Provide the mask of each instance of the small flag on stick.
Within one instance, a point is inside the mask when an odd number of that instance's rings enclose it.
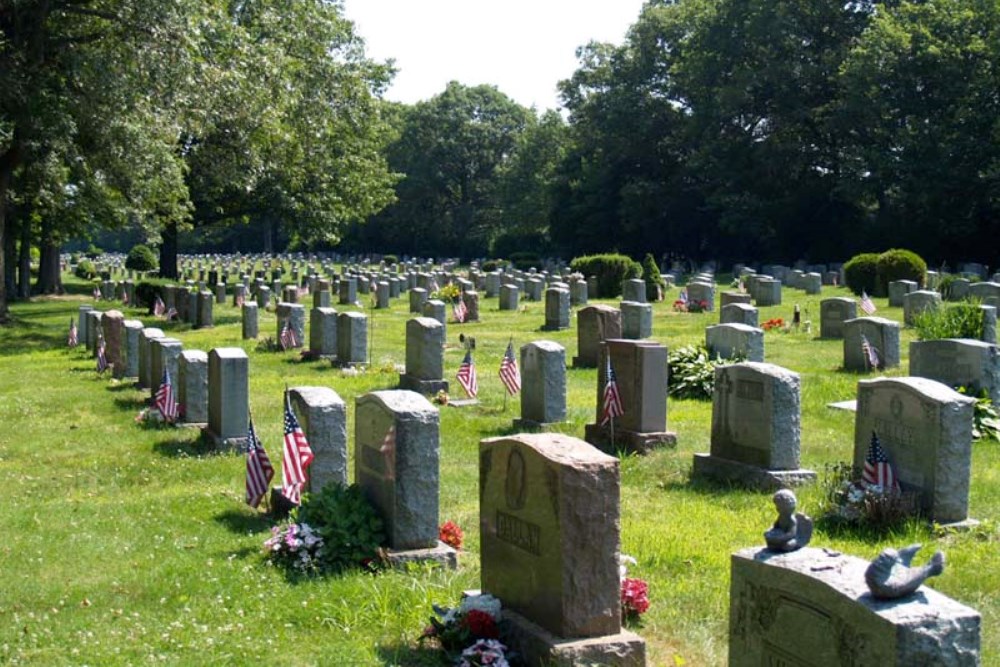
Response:
[[[160,413],[166,422],[171,423],[175,421],[179,415],[179,407],[176,401],[174,391],[168,369],[164,368],[162,379],[154,398],[154,406]]]
[[[103,374],[107,369],[109,365],[107,360],[105,339],[102,334],[98,339],[96,354],[96,369],[99,374]]]
[[[617,385],[616,377],[610,362],[610,353],[607,358],[606,377],[606,381],[603,394],[603,402],[601,426],[610,422],[616,417],[622,416],[624,413],[621,397]]]
[[[861,295],[860,304],[859,304],[862,311],[868,315],[875,313],[877,309],[875,305],[864,290],[863,290]]]
[[[251,415],[249,423],[248,440],[246,459],[246,503],[255,509],[267,492],[270,482],[274,475],[274,469],[262,444],[256,435]]]
[[[869,366],[873,369],[879,368],[880,364],[880,360],[877,349],[870,342],[863,333],[861,336],[861,349]]]
[[[67,341],[67,346],[72,348],[78,346],[78,332],[76,322],[71,317],[71,321]]]
[[[460,323],[464,323],[468,314],[468,310],[463,298],[459,296],[453,306],[453,314],[456,321]]]
[[[478,385],[476,369],[471,356],[471,351],[467,350],[463,361],[459,368],[456,378],[467,394],[471,398],[475,398],[478,393]]]
[[[499,376],[507,391],[510,395],[514,395],[518,393],[521,387],[521,378],[518,366],[514,354],[511,342],[509,342],[499,368]]]
[[[285,399],[284,422],[284,437],[282,479],[282,494],[291,502],[297,505],[301,503],[301,494],[308,477],[306,473],[308,466],[313,462],[314,456],[304,433],[291,408],[290,397],[286,390]]]
[[[290,319],[286,319],[283,324],[283,326],[279,337],[279,341],[283,350],[294,348],[300,346],[294,330],[290,324]]]
[[[887,492],[899,492],[900,488],[893,469],[883,448],[874,430],[866,456],[862,474],[862,481],[867,485],[871,486],[875,485],[879,486]]]

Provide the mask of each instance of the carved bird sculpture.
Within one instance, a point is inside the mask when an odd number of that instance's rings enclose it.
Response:
[[[921,549],[922,544],[915,544],[898,550],[888,548],[882,551],[869,565],[865,573],[865,580],[873,596],[878,599],[897,599],[913,593],[930,577],[939,575],[944,571],[945,558],[944,553],[939,551],[935,553],[928,563],[920,567],[910,567],[915,554]]]

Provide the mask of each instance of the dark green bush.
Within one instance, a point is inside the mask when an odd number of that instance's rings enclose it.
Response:
[[[83,259],[77,263],[74,273],[78,277],[85,280],[94,280],[98,275],[97,269],[91,260],[87,259]]]
[[[154,252],[148,247],[142,244],[137,244],[128,253],[125,264],[126,268],[131,270],[144,272],[156,270],[157,266],[157,258]]]
[[[162,300],[163,287],[174,283],[166,279],[146,279],[137,283],[135,289],[135,293],[136,303],[132,304],[134,307],[145,306],[151,309],[158,294]]]
[[[393,264],[398,264],[399,262],[398,256],[392,254],[388,254],[383,256],[383,260],[387,267]]]
[[[918,255],[911,251],[903,249],[890,249],[879,255],[877,263],[877,294],[882,295],[888,294],[888,283],[899,280],[911,280],[916,282],[921,290],[926,282],[926,275],[927,269],[926,262]]]
[[[668,355],[668,392],[672,397],[705,400],[711,400],[714,392],[715,367],[735,363],[736,359],[712,359],[706,347],[699,345],[687,345],[670,351]]]
[[[308,523],[324,542],[324,547],[320,557],[324,570],[337,572],[348,568],[370,567],[377,562],[380,547],[386,541],[382,520],[357,486],[342,487],[338,484],[328,484],[318,493],[305,494],[300,507],[293,511],[293,520],[300,523]]]
[[[610,298],[621,295],[624,280],[642,277],[642,268],[639,263],[624,255],[618,254],[603,254],[575,258],[569,263],[572,271],[582,273],[585,277],[596,276],[598,284],[596,298]]]
[[[510,254],[511,262],[516,269],[523,271],[527,271],[533,268],[537,268],[541,266],[541,256],[536,252],[521,251]]]
[[[878,264],[879,255],[875,253],[861,253],[851,258],[843,267],[846,285],[854,293],[860,295],[863,291],[871,295],[876,295]]]
[[[665,285],[659,270],[658,264],[651,253],[647,253],[644,258],[641,265],[643,279],[646,283],[647,300],[652,301],[658,300],[658,294],[661,294]]]
[[[487,272],[491,272],[495,271],[503,265],[505,261],[494,259],[490,259],[484,261],[480,267],[482,271]]]
[[[968,338],[978,340],[982,339],[984,323],[984,312],[978,303],[957,303],[933,310],[928,310],[918,313],[914,319],[913,324],[920,340],[937,340],[951,338]]]
[[[95,259],[104,254],[104,251],[92,243],[88,245],[88,247],[85,253],[86,256],[91,259]]]

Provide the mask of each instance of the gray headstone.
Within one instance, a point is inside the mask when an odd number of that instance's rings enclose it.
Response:
[[[197,294],[197,315],[196,328],[210,328],[214,326],[213,310],[214,296],[211,291],[203,291]]]
[[[531,278],[526,283],[526,299],[533,301],[541,301],[545,284],[543,280],[538,278]]]
[[[183,347],[181,340],[164,337],[154,339],[150,342],[151,367],[150,374],[151,388],[154,395],[161,385],[165,370],[168,372],[176,395],[179,376],[179,367],[180,357]]]
[[[520,347],[520,370],[522,375],[521,404],[521,418],[514,422],[515,427],[534,427],[564,421],[566,417],[566,369],[565,348],[556,342],[542,340],[533,342]]]
[[[277,305],[276,314],[276,329],[275,340],[280,339],[281,332],[287,322],[295,334],[295,338],[297,343],[294,347],[303,347],[305,343],[305,309],[303,304],[282,302]]]
[[[759,328],[741,324],[720,324],[706,328],[706,345],[712,358],[717,356],[726,359],[741,358],[748,361],[764,362],[764,331]]]
[[[422,311],[422,316],[432,318],[441,323],[444,328],[443,334],[446,338],[447,306],[443,301],[436,299],[429,299],[423,304]]]
[[[553,287],[545,290],[545,322],[543,329],[549,331],[568,329],[570,325],[570,308],[569,291]]]
[[[367,318],[363,313],[351,311],[338,313],[337,334],[337,363],[341,365],[362,364],[367,361]]]
[[[101,324],[101,319],[103,315],[102,311],[93,310],[85,312],[85,319],[87,320],[86,331],[86,345],[88,351],[92,356],[96,354],[97,342],[102,331]]]
[[[941,307],[942,303],[941,295],[937,292],[925,290],[918,290],[907,293],[903,296],[904,323],[907,325],[913,325],[918,315],[924,312],[937,310]]]
[[[909,354],[909,372],[911,376],[929,378],[953,387],[966,387],[972,396],[978,396],[981,391],[985,391],[994,404],[1000,405],[1000,356],[996,345],[976,340],[964,339],[938,339],[940,340],[916,341],[910,343]]]
[[[331,303],[330,282],[323,280],[319,280],[317,283],[317,290],[312,292],[313,300],[313,308],[329,308]]]
[[[747,303],[740,302],[723,305],[720,311],[720,324],[740,324],[756,328],[759,326],[759,317],[757,308]]]
[[[997,344],[997,309],[995,306],[981,305],[980,308],[983,314],[983,330],[981,338],[985,343]]]
[[[641,279],[630,279],[623,282],[623,296],[622,300],[631,302],[644,303],[648,302],[646,291],[646,283]]]
[[[844,338],[844,321],[857,318],[857,303],[854,299],[845,297],[832,297],[824,299],[820,302],[820,334],[821,338],[840,339]]]
[[[337,351],[337,324],[338,312],[332,308],[313,308],[310,315],[310,344],[309,348],[311,353],[328,358],[336,357]]]
[[[620,304],[622,323],[622,338],[636,340],[652,337],[652,324],[653,314],[652,305],[648,303],[640,303],[623,300]]]
[[[119,310],[111,310],[104,313],[101,322],[106,348],[106,359],[113,368],[113,377],[119,379],[125,377],[125,343],[124,316]]]
[[[216,283],[215,288],[215,298],[217,304],[225,304],[226,300],[226,283]]]
[[[499,293],[499,310],[504,311],[516,311],[519,306],[519,290],[517,285],[507,283],[501,286]]]
[[[419,317],[406,321],[406,370],[400,377],[400,387],[424,394],[434,394],[442,390],[447,391],[448,384],[444,379],[444,327],[434,318]]]
[[[357,282],[355,278],[351,277],[345,277],[340,280],[339,285],[339,303],[345,305],[354,304],[357,300]]]
[[[966,299],[969,295],[971,282],[968,280],[963,278],[954,279],[948,286],[945,298],[949,301],[960,301]]]
[[[153,340],[164,337],[164,333],[161,329],[155,328],[145,328],[140,332],[139,343],[139,354],[138,387],[146,389],[153,388],[159,384],[160,378],[152,379],[152,355],[151,344]]]
[[[427,290],[420,288],[415,288],[409,292],[409,312],[420,315],[423,311],[423,305],[427,300],[428,294]]]
[[[919,286],[916,282],[909,280],[897,280],[888,283],[889,307],[903,307],[903,297],[909,293],[918,290]]]
[[[256,299],[259,309],[267,309],[270,303],[271,297],[271,291],[269,287],[265,286],[261,286],[257,292]]]
[[[501,276],[498,272],[492,272],[485,275],[485,298],[494,298],[498,296],[500,290]]]
[[[209,353],[209,381],[208,434],[220,444],[244,442],[247,435],[249,420],[249,360],[245,351],[241,348],[214,348]]]
[[[300,424],[314,454],[314,459],[310,467],[306,490],[316,494],[329,484],[348,486],[347,424],[345,403],[334,390],[326,387],[299,386],[289,389],[290,399]]]
[[[622,316],[621,311],[608,305],[598,304],[580,309],[577,313],[577,330],[578,356],[573,359],[573,367],[597,367],[601,342],[608,339],[617,339],[622,338]]]
[[[467,310],[467,313],[465,319],[466,322],[474,322],[479,321],[479,294],[475,291],[464,291],[461,298],[462,298]]]
[[[196,350],[181,351],[179,362],[179,370],[177,400],[183,411],[183,418],[185,422],[190,423],[207,424],[208,420],[208,356],[204,351]]]
[[[755,282],[753,294],[754,301],[758,307],[781,305],[782,301],[782,284],[779,280],[763,278]]]
[[[259,313],[258,304],[253,301],[245,301],[241,309],[242,325],[242,338],[245,340],[258,338],[259,333]]]
[[[895,321],[877,317],[862,317],[844,321],[844,370],[865,371],[873,370],[862,348],[862,335],[873,346],[880,362],[879,368],[890,368],[900,365],[900,324]]]
[[[745,292],[723,291],[720,295],[721,308],[724,308],[728,305],[733,304],[743,304],[752,305],[752,298],[750,293]]]
[[[88,329],[90,321],[87,314],[95,309],[91,306],[87,305],[81,305],[78,309],[78,344],[82,345],[86,347],[88,343],[89,337]]]
[[[813,295],[820,294],[822,283],[822,276],[818,273],[806,273],[801,280],[800,287],[809,295]]]
[[[124,325],[124,372],[123,377],[130,378],[138,378],[139,372],[139,354],[140,340],[143,328],[142,322],[138,320],[125,320]]]

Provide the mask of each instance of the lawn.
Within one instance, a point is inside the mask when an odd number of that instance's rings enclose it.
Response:
[[[516,346],[544,338],[564,345],[568,361],[576,352],[576,330],[542,333],[543,304],[523,301],[520,311],[499,313],[495,299],[481,301],[480,323],[449,324],[444,370],[451,383],[463,356],[458,333],[476,337],[481,403],[471,408],[441,408],[441,521],[452,520],[465,529],[466,543],[457,573],[418,567],[410,571],[295,579],[268,565],[260,551],[271,521],[243,504],[244,464],[239,454],[207,452],[193,429],[144,429],[133,421],[149,394],[96,375],[92,358],[64,346],[69,320],[89,298],[90,287],[67,276],[70,294],[13,305],[14,326],[0,329],[0,474],[10,493],[0,507],[3,583],[0,589],[0,663],[16,665],[167,664],[405,665],[434,663],[415,644],[435,603],[448,605],[479,584],[478,441],[510,432],[520,409],[516,398],[506,403],[497,370],[510,336]],[[652,608],[633,629],[647,639],[650,665],[723,665],[727,654],[729,555],[740,548],[763,544],[762,534],[775,516],[769,495],[688,480],[693,453],[709,451],[711,403],[669,400],[668,429],[677,432],[677,448],[622,458],[622,551],[639,560],[630,573],[649,581]],[[285,386],[329,385],[347,402],[349,446],[353,455],[354,398],[368,391],[397,387],[397,365],[404,363],[406,294],[387,311],[374,311],[372,365],[366,372],[349,376],[321,361],[302,362],[295,354],[268,351],[240,338],[240,316],[232,305],[215,305],[215,328],[192,331],[188,324],[156,324],[194,350],[241,345],[250,357],[250,397],[257,432],[275,460],[280,459],[282,391]],[[868,559],[886,547],[924,542],[924,560],[934,548],[947,552],[948,568],[931,586],[983,614],[983,664],[1000,664],[1000,557],[996,519],[1000,512],[1000,442],[974,444],[970,514],[984,523],[972,532],[940,536],[916,520],[890,536],[818,530],[812,542]],[[853,413],[828,409],[826,403],[853,398],[860,375],[839,371],[843,343],[818,339],[820,298],[849,295],[845,289],[825,287],[819,297],[785,288],[784,305],[760,309],[760,320],[790,316],[798,303],[812,331],[766,333],[766,360],[798,372],[802,379],[802,465],[817,470],[852,457]],[[704,341],[704,327],[718,322],[718,313],[673,313],[674,290],[654,308],[654,339],[670,347]],[[568,420],[558,430],[579,437],[595,415],[595,369],[568,369]],[[823,491],[817,486],[799,491],[800,510],[816,515]],[[261,336],[277,336],[274,313],[261,312]],[[877,298],[878,315],[902,321],[902,311]],[[902,366],[886,374],[905,375],[911,330],[903,330]],[[126,316],[154,322],[144,311],[125,307]]]

